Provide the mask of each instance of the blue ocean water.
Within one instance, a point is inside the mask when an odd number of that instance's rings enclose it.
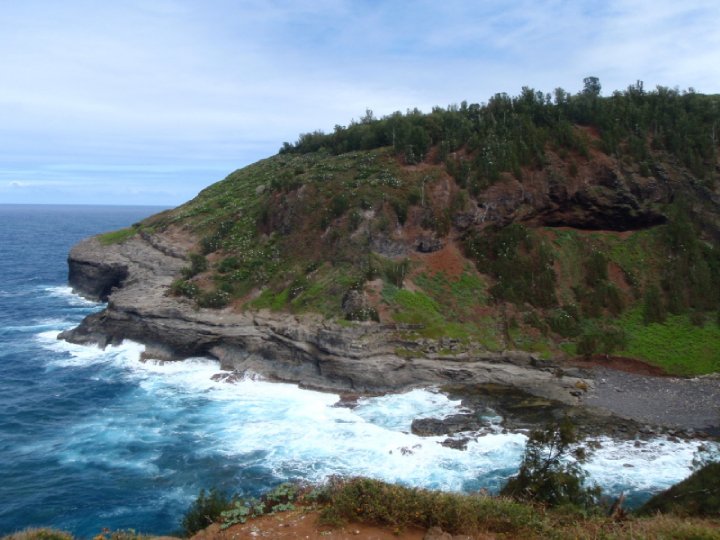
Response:
[[[66,285],[66,257],[71,246],[83,237],[129,225],[160,209],[132,207],[0,206],[0,535],[27,527],[46,525],[68,530],[81,537],[91,537],[105,528],[132,528],[149,533],[168,533],[177,530],[183,513],[201,488],[217,487],[232,493],[256,494],[286,479],[320,481],[332,474],[365,475],[419,486],[462,491],[498,488],[517,468],[526,438],[520,433],[505,433],[499,428],[471,442],[464,452],[439,445],[442,438],[420,438],[409,433],[412,418],[458,413],[462,406],[433,389],[362,399],[354,410],[334,406],[339,397],[250,378],[233,384],[213,379],[220,369],[214,360],[199,358],[177,363],[141,363],[142,345],[130,342],[103,350],[57,341],[57,334],[103,306],[75,296]],[[686,477],[696,444],[658,439],[639,445],[605,439],[587,468],[592,478],[612,494],[624,490],[641,499]]]

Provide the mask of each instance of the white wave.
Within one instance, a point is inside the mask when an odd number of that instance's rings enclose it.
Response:
[[[74,323],[64,318],[52,318],[48,319],[37,320],[34,324],[26,325],[15,325],[3,326],[0,330],[12,332],[30,332],[49,331],[53,329],[65,329],[71,327]]]
[[[67,286],[50,286],[41,288],[51,296],[62,299],[68,302],[68,304],[74,307],[100,307],[105,304],[90,300],[89,300],[75,293],[71,287]]]
[[[361,398],[354,410],[357,415],[371,422],[377,423],[389,429],[404,431],[409,431],[413,420],[422,417],[443,418],[461,411],[461,405],[459,400],[451,400],[445,395],[432,389],[416,389],[402,394],[387,394],[379,397],[367,398]]]
[[[131,391],[116,402],[112,411],[100,411],[68,429],[73,442],[64,459],[121,467],[132,467],[133,460],[154,475],[160,447],[183,439],[188,454],[202,458],[220,455],[231,463],[264,468],[282,479],[295,477],[318,482],[332,475],[362,475],[409,485],[450,490],[478,489],[479,478],[503,478],[513,473],[521,459],[527,437],[520,433],[502,433],[498,430],[470,440],[465,451],[442,446],[443,437],[419,437],[408,432],[413,418],[430,416],[440,418],[462,411],[462,405],[436,390],[427,389],[360,399],[356,408],[336,407],[337,395],[305,390],[291,384],[268,382],[247,377],[232,383],[222,380],[218,362],[203,357],[178,362],[140,361],[144,346],[128,341],[104,350],[57,341],[57,332],[43,332],[37,337],[47,347],[59,353],[53,362],[56,366],[69,368],[105,364],[112,374],[130,383]],[[605,438],[586,467],[592,481],[599,483],[608,494],[634,490],[660,490],[686,477],[697,442],[673,442],[663,437],[639,444]],[[141,449],[130,455],[121,449],[130,447]]]
[[[144,345],[127,340],[116,346],[108,346],[104,350],[97,346],[87,345],[80,345],[57,339],[60,332],[56,330],[50,330],[36,334],[36,340],[45,348],[59,354],[49,359],[49,364],[55,367],[77,367],[98,364],[107,364],[120,366],[135,359],[139,364],[140,355],[144,350]]]
[[[609,438],[600,438],[601,447],[593,455],[591,460],[584,467],[588,472],[592,480],[603,486],[605,490],[615,494],[631,490],[658,491],[665,489],[687,477],[691,472],[693,455],[701,444],[697,441],[672,440],[662,436],[645,441],[615,441]]]

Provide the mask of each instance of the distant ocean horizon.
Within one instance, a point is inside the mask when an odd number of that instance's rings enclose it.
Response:
[[[87,539],[107,529],[132,528],[144,533],[167,534],[179,529],[181,517],[200,490],[214,487],[232,494],[255,495],[287,479],[320,482],[334,474],[367,476],[413,486],[470,492],[485,488],[495,492],[516,471],[527,439],[524,433],[505,433],[496,414],[488,414],[489,433],[470,442],[465,452],[440,445],[444,437],[419,437],[410,433],[410,424],[415,417],[441,417],[462,411],[462,405],[432,388],[362,399],[354,409],[335,406],[339,396],[300,389],[293,385],[267,382],[251,377],[233,384],[213,380],[220,367],[212,358],[198,358],[172,363],[140,362],[143,345],[130,342],[104,350],[57,341],[58,332],[77,325],[85,316],[104,307],[79,297],[67,285],[67,253],[75,243],[91,235],[126,227],[167,207],[146,206],[0,204],[0,457],[0,536],[31,526],[53,526]],[[625,490],[637,502],[687,476],[697,443],[657,438],[639,445],[605,439],[586,470],[611,496]]]

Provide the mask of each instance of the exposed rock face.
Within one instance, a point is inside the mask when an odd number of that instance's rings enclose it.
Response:
[[[84,259],[82,244],[80,244],[73,249],[68,259],[69,271],[68,281],[70,285],[85,296],[94,300],[107,301],[109,295],[113,288],[120,286],[128,276],[128,268],[123,262],[116,263]]]
[[[372,392],[398,390],[431,384],[454,383],[491,383],[518,386],[542,396],[567,402],[578,402],[571,394],[580,376],[557,377],[551,367],[539,367],[534,355],[521,352],[464,354],[448,357],[431,354],[414,358],[396,355],[395,350],[412,345],[402,339],[395,326],[361,323],[346,327],[311,317],[300,319],[290,315],[266,313],[238,313],[229,308],[221,310],[198,309],[191,301],[166,294],[172,280],[187,263],[181,253],[160,249],[164,239],[139,235],[119,244],[104,246],[95,239],[85,240],[72,249],[69,259],[72,286],[78,293],[94,298],[108,298],[108,306],[104,311],[87,317],[78,328],[62,333],[60,337],[76,343],[107,345],[129,339],[146,344],[145,358],[172,360],[208,354],[219,359],[224,369],[255,372],[273,379],[298,383],[311,387],[336,391]]]

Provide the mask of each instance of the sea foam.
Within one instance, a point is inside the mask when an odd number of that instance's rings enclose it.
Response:
[[[244,468],[264,471],[279,480],[302,479],[318,483],[331,475],[362,475],[413,486],[459,491],[488,487],[496,489],[518,468],[527,438],[524,433],[502,433],[499,429],[471,439],[465,451],[442,446],[443,437],[419,437],[409,431],[414,417],[443,417],[465,411],[460,403],[431,388],[360,399],[354,409],[336,406],[340,396],[302,389],[295,385],[257,380],[249,377],[235,382],[222,381],[218,362],[208,358],[194,358],[179,362],[140,361],[143,345],[129,341],[102,349],[57,341],[57,332],[40,332],[38,340],[58,353],[52,363],[55,368],[80,369],[95,366],[131,384],[132,391],[119,398],[112,411],[99,411],[70,428],[71,441],[64,458],[80,463],[85,459],[112,467],[141,467],[151,474],[162,474],[158,450],[175,439],[186,441],[188,453],[199,459],[212,458],[226,460]],[[591,481],[598,482],[610,495],[625,491],[658,491],[686,477],[697,443],[659,438],[639,443],[603,438],[591,461],[586,466]],[[497,415],[488,417],[488,423],[497,425],[502,419]]]

